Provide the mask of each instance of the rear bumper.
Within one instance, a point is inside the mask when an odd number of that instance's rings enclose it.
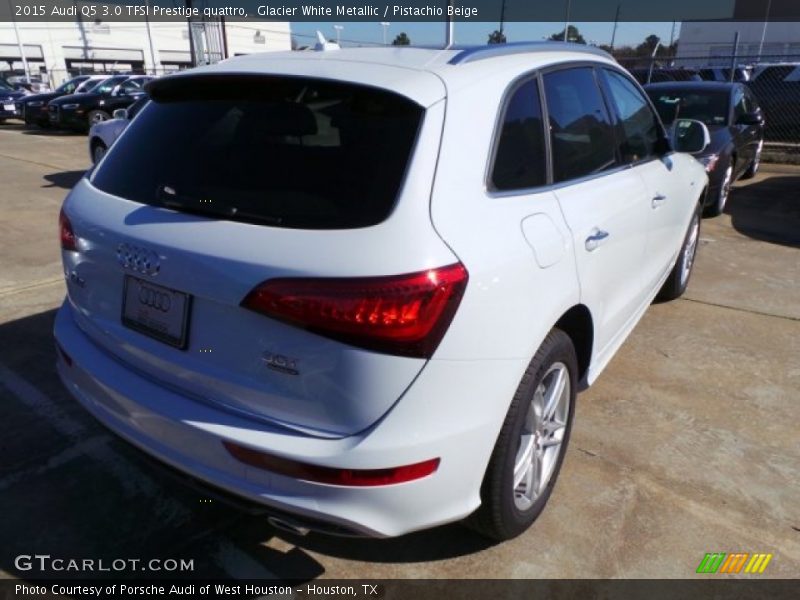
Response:
[[[343,532],[380,537],[396,536],[460,519],[478,508],[480,484],[502,420],[525,365],[520,361],[491,361],[490,366],[466,361],[431,361],[404,396],[383,419],[362,434],[334,440],[301,435],[247,419],[184,396],[136,373],[94,344],[76,325],[68,299],[58,312],[55,325],[55,339],[71,359],[71,366],[60,355],[57,369],[63,382],[76,399],[105,426],[158,460],[206,484],[266,507],[266,512],[294,515],[303,523],[319,522],[317,529],[331,533]],[[299,480],[244,465],[232,457],[222,445],[225,440],[288,459],[330,467],[368,469],[392,467],[440,457],[439,470],[425,478],[401,484],[362,488],[322,484]]]

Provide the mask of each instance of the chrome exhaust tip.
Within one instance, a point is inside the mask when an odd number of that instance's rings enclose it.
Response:
[[[305,536],[310,532],[310,529],[284,519],[271,516],[267,518],[267,522],[276,529],[290,533],[294,535]]]

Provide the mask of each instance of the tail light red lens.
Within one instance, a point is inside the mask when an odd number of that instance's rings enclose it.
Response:
[[[60,241],[62,249],[72,251],[78,251],[77,244],[77,240],[70,221],[62,209],[60,212],[59,217]]]
[[[382,352],[413,357],[428,358],[433,354],[452,320],[467,284],[468,274],[462,264],[458,264],[405,275],[382,277],[340,279],[336,278],[288,278],[268,280],[251,291],[240,304],[244,307],[324,336],[357,346]]]
[[[263,453],[225,440],[222,444],[230,454],[242,463],[296,479],[332,485],[359,487],[367,487],[382,486],[403,483],[423,478],[435,472],[438,468],[441,459],[437,458],[409,465],[378,469],[341,469],[307,464]]]

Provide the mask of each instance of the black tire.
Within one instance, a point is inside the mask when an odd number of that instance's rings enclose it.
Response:
[[[561,330],[553,329],[548,335],[527,368],[514,396],[494,448],[481,488],[481,507],[468,519],[467,524],[479,533],[495,541],[503,541],[516,537],[528,529],[545,507],[557,478],[567,449],[573,421],[577,384],[577,358],[571,339]],[[566,422],[556,458],[548,479],[540,493],[524,511],[519,508],[515,499],[517,492],[514,488],[514,467],[531,404],[537,390],[558,365],[566,366],[566,380],[569,385]]]
[[[691,220],[675,265],[656,297],[657,301],[668,301],[676,299],[682,296],[686,289],[692,272],[699,243],[701,216],[701,210],[699,204],[697,209],[693,215]],[[687,259],[689,263],[687,268],[686,264]]]
[[[98,164],[107,151],[106,145],[101,141],[96,141],[92,143],[92,150],[91,155],[93,164]]]
[[[739,179],[746,180],[751,179],[755,177],[757,173],[760,166],[761,156],[763,141],[762,141],[757,150],[755,156],[753,160],[750,164],[748,168],[742,175]]]
[[[723,213],[733,184],[733,179],[735,172],[735,163],[732,157],[728,165],[726,165],[722,180],[710,205],[704,209],[703,215],[707,217],[716,217]]]

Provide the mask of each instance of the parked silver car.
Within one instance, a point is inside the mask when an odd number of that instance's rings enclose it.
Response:
[[[139,111],[149,100],[148,96],[143,96],[135,102],[128,108],[114,110],[113,119],[94,123],[90,129],[88,138],[89,140],[89,153],[93,164],[97,164],[104,156],[107,151],[126,128]]]

